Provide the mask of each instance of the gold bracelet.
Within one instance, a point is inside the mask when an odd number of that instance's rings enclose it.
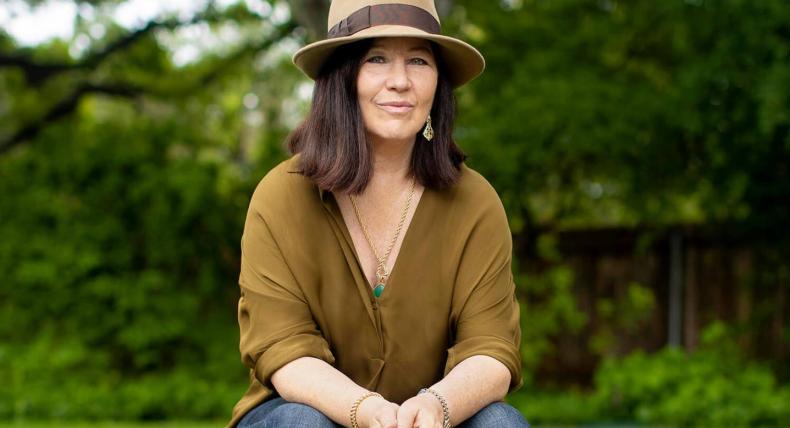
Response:
[[[435,396],[439,401],[442,408],[443,416],[443,428],[451,428],[450,416],[449,407],[444,397],[434,390],[429,388],[423,388],[419,391],[418,395],[420,394],[429,393]]]
[[[381,394],[375,392],[369,391],[356,400],[351,407],[350,414],[351,428],[359,428],[357,421],[357,413],[360,406],[363,401],[368,398],[374,396],[382,397]]]

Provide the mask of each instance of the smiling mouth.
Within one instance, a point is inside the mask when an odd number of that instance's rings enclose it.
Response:
[[[376,105],[383,110],[393,114],[402,114],[407,113],[414,109],[413,105],[406,103],[385,103],[381,104]]]

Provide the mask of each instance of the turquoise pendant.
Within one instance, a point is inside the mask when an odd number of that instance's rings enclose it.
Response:
[[[373,295],[377,298],[379,298],[383,292],[385,287],[385,285],[381,283],[378,283],[375,287],[373,291]]]

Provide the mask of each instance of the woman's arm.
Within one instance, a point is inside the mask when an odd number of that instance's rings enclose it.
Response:
[[[344,374],[322,360],[310,357],[302,357],[288,363],[274,373],[271,379],[272,383],[282,398],[288,401],[306,404],[320,411],[335,422],[345,426],[350,426],[350,410],[357,399],[369,392],[355,383]],[[396,428],[397,405],[377,396],[373,396],[364,400],[358,408],[357,420],[361,428],[373,427]]]
[[[242,238],[242,256],[239,282],[241,293],[238,310],[240,330],[240,350],[243,362],[250,368],[257,381],[264,387],[276,390],[285,400],[310,405],[345,427],[350,425],[350,410],[355,401],[367,391],[332,366],[335,360],[329,345],[314,320],[306,298],[289,265],[266,219],[275,218],[281,213],[271,213],[271,205],[267,201],[283,199],[271,191],[286,188],[282,183],[269,181],[278,179],[270,174],[261,183],[252,197]],[[398,406],[381,398],[371,397],[363,401],[357,417],[360,427],[395,427],[395,417]]]
[[[511,269],[512,239],[504,209],[491,188],[489,195],[477,199],[486,199],[488,203],[478,204],[478,219],[464,244],[458,265],[450,319],[455,319],[453,344],[448,352],[444,378],[431,388],[444,398],[449,408],[451,423],[456,424],[463,422],[487,405],[504,397],[508,391],[517,389],[521,383],[520,331],[519,310]],[[403,403],[399,411],[399,427],[441,427],[442,409],[438,399],[432,394],[421,394]]]
[[[503,399],[507,393],[511,377],[510,372],[505,365],[493,358],[481,355],[475,355],[464,360],[454,367],[446,377],[431,387],[435,391],[445,399],[450,411],[452,427],[469,418],[489,404]],[[410,399],[402,404],[398,412],[398,428],[417,426],[421,428],[440,427],[443,419],[443,411],[440,401],[432,394],[421,394]]]

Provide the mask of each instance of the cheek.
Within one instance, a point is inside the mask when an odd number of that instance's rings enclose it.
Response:
[[[435,72],[431,72],[415,80],[415,91],[422,102],[431,105],[438,85],[438,77]]]
[[[372,99],[376,94],[381,86],[380,80],[374,73],[366,72],[363,68],[359,73],[356,81],[358,98],[360,101]]]
[[[419,92],[418,92],[421,102],[425,107],[429,111],[432,107],[436,92],[437,86],[436,84],[429,84],[422,88],[419,88]]]

